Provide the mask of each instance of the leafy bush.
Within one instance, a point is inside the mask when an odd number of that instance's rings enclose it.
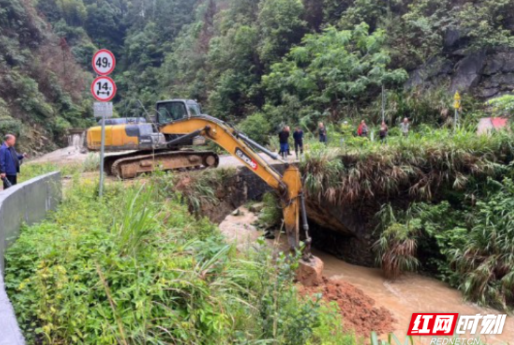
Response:
[[[270,124],[267,120],[262,113],[256,113],[249,116],[238,125],[238,127],[241,131],[252,139],[263,145],[267,144],[269,140],[269,133],[271,132],[271,128]]]
[[[89,153],[85,160],[83,164],[83,171],[86,172],[90,172],[99,170],[100,162],[100,156],[97,154],[93,153]]]
[[[503,95],[503,96],[492,99],[487,102],[487,105],[492,107],[492,108],[494,115],[501,116],[511,116],[514,112],[514,95]]]
[[[393,85],[404,81],[407,77],[406,72],[400,69],[392,70],[387,67],[390,61],[389,53],[384,49],[385,32],[380,30],[370,33],[369,26],[365,23],[361,23],[352,30],[339,30],[334,27],[328,27],[320,34],[309,34],[304,37],[301,46],[294,47],[281,62],[273,65],[270,74],[263,76],[263,84],[268,92],[271,100],[279,104],[284,94],[290,94],[296,96],[303,104],[313,106],[319,109],[329,109],[333,119],[338,119],[339,114],[344,110],[352,109],[358,103],[366,103],[369,99],[373,89],[387,81]]]

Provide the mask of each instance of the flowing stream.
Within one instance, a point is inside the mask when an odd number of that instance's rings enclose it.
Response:
[[[315,250],[314,254],[324,261],[324,273],[327,277],[340,279],[348,282],[359,288],[375,300],[377,305],[387,308],[397,319],[395,334],[403,341],[403,337],[406,333],[412,314],[419,312],[450,312],[462,315],[489,314],[500,314],[495,310],[481,307],[463,300],[462,293],[435,279],[414,274],[407,274],[394,281],[385,279],[380,270],[352,265],[347,263],[319,250]],[[496,335],[482,336],[481,340],[490,344],[503,344],[508,343],[514,345],[514,317],[508,315],[502,335]],[[420,337],[416,339],[416,344],[430,344],[432,337]]]

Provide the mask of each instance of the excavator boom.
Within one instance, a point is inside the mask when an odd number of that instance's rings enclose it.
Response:
[[[131,123],[106,126],[106,151],[122,153],[107,155],[104,161],[105,170],[110,174],[122,178],[132,178],[143,173],[151,173],[157,169],[170,170],[194,170],[215,167],[219,164],[219,158],[214,152],[193,150],[184,148],[199,139],[211,140],[235,157],[278,193],[283,211],[285,226],[289,244],[292,249],[298,249],[300,244],[300,235],[299,228],[301,211],[305,216],[305,208],[303,198],[301,174],[297,166],[287,164],[284,173],[280,173],[255,151],[260,150],[276,159],[276,155],[269,151],[224,122],[208,115],[198,115],[199,109],[195,102],[184,100],[171,100],[157,103],[158,116],[156,124],[144,123]],[[87,141],[89,150],[94,151],[99,150],[101,142],[101,128],[97,126],[88,130]],[[302,221],[306,236],[307,250],[310,246],[306,217]]]
[[[289,244],[292,249],[299,249],[300,239],[300,211],[302,207],[301,198],[303,197],[301,173],[297,166],[287,164],[284,174],[282,175],[278,172],[258,154],[256,153],[251,144],[257,145],[243,135],[240,135],[234,128],[219,120],[209,116],[198,116],[176,121],[162,127],[159,131],[165,135],[174,135],[184,133],[193,133],[201,135],[217,144],[239,160],[254,173],[258,176],[272,188],[278,192],[283,210],[284,222]],[[304,222],[308,246],[310,246],[310,240],[306,226],[306,222]]]

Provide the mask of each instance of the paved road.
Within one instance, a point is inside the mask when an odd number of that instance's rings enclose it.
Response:
[[[244,166],[244,165],[240,160],[233,156],[229,155],[220,155],[220,162],[218,167],[221,168],[235,167]],[[267,162],[271,164],[277,164],[283,162],[279,160],[274,160],[265,154],[263,153],[258,154]],[[288,162],[291,163],[296,163],[297,161],[295,155],[293,154],[293,155],[288,157]]]

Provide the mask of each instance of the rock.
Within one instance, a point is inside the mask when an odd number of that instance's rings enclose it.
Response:
[[[242,216],[244,213],[239,209],[237,209],[233,211],[232,214],[234,216]]]
[[[511,91],[514,87],[514,73],[499,73],[486,78],[480,86],[483,88],[488,89],[496,88],[502,90]]]
[[[504,63],[502,67],[502,72],[505,73],[513,73],[514,71],[514,52],[508,52],[510,53],[505,53],[504,58]]]
[[[453,52],[457,51],[463,47],[467,46],[469,39],[466,35],[465,30],[453,28],[446,31],[443,43],[443,47],[446,52],[454,51]]]
[[[503,57],[498,54],[495,54],[490,57],[489,57],[486,65],[484,69],[483,73],[487,75],[492,75],[501,72],[502,69],[504,65],[504,61]]]
[[[477,95],[481,98],[485,99],[489,99],[497,95],[500,91],[500,89],[496,88],[482,88],[484,89],[480,89]]]
[[[485,50],[481,50],[470,54],[458,62],[456,66],[456,71],[454,76],[452,79],[451,92],[460,91],[467,91],[477,85],[480,81],[481,77],[485,64],[487,56]]]
[[[324,263],[320,258],[313,256],[309,262],[302,260],[300,262],[299,267],[296,272],[296,278],[298,282],[307,287],[312,286],[318,286],[323,284],[323,277]]]
[[[264,203],[260,202],[261,203],[254,203],[254,204],[250,206],[249,211],[254,213],[258,213],[261,212],[264,207]]]
[[[453,72],[453,64],[450,60],[440,57],[433,57],[428,60],[424,65],[412,72],[410,77],[406,84],[406,88],[411,88],[426,83],[427,81],[437,83],[436,79],[440,77],[446,77]]]

